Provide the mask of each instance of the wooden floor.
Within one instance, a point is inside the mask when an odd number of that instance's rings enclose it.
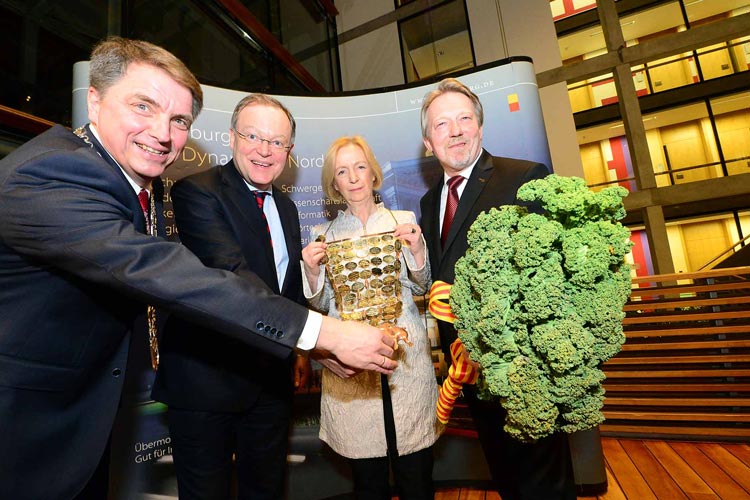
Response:
[[[577,497],[581,500],[671,500],[675,499],[708,500],[750,500],[750,445],[733,443],[692,443],[686,442],[603,438],[602,442],[607,469],[608,489],[605,494],[594,497]],[[438,490],[435,500],[501,500],[496,492],[462,488],[463,489]]]

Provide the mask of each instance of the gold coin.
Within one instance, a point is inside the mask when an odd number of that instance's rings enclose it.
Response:
[[[336,275],[340,275],[344,270],[344,266],[340,264],[338,264],[333,266],[332,266],[331,270],[332,274]]]
[[[391,285],[384,285],[381,290],[383,294],[388,295],[392,295],[392,294],[394,291],[394,287]]]
[[[368,269],[367,269],[360,271],[360,278],[365,280],[370,278],[372,275],[372,271]]]
[[[359,279],[360,275],[358,271],[352,271],[348,276],[348,280],[351,281],[356,281]]]
[[[349,286],[345,284],[343,284],[338,287],[337,288],[337,293],[344,295],[350,293],[350,289],[351,290]]]
[[[402,247],[402,243],[401,240],[396,240],[394,244],[396,250],[399,251],[400,251]]]
[[[380,311],[379,310],[378,308],[374,307],[367,309],[366,314],[369,318],[370,317],[378,316]]]
[[[384,246],[382,250],[383,250],[383,252],[389,253],[389,254],[394,252],[395,250],[395,249],[394,245],[389,245],[391,244]]]
[[[393,265],[388,265],[383,268],[383,272],[387,274],[389,274],[393,273],[395,268],[394,267]]]
[[[391,275],[387,275],[389,276],[385,276],[382,281],[384,285],[392,285],[396,282],[396,278],[393,276]]]
[[[370,261],[365,259],[358,261],[358,266],[361,268],[368,268],[370,265]]]
[[[326,239],[324,234],[320,234],[316,237],[315,241],[318,242],[325,242],[325,238]]]
[[[393,240],[394,238],[395,237],[391,234],[386,234],[382,236],[381,239],[384,242],[388,242]]]
[[[371,299],[376,297],[377,293],[377,291],[373,289],[367,289],[364,293],[366,298]]]
[[[354,247],[359,249],[360,248],[365,248],[369,246],[367,241],[363,238],[358,238],[358,239],[354,241]]]
[[[341,255],[337,254],[332,254],[328,252],[327,253],[329,256],[329,260],[330,264],[336,264],[340,263],[342,259]]]
[[[396,272],[399,272],[401,269],[402,265],[400,260],[396,260],[393,265]]]
[[[352,260],[355,256],[355,252],[350,250],[344,253],[343,256],[347,261]]]
[[[382,275],[382,269],[377,267],[373,267],[371,271],[373,275],[377,276]]]
[[[334,276],[334,282],[336,285],[340,285],[346,282],[346,276],[342,274],[341,274]]]
[[[349,249],[353,248],[353,243],[350,241],[345,241],[340,243],[341,248],[345,250],[349,250]]]
[[[376,246],[369,248],[370,255],[371,254],[376,255],[380,253],[381,253],[381,248]]]
[[[368,256],[369,252],[368,253],[368,248],[359,248],[361,249],[357,249],[355,252],[356,257],[360,258],[364,258]]]
[[[344,266],[347,270],[351,271],[357,268],[357,264],[354,262],[347,262]]]
[[[376,256],[377,257],[371,257],[373,258],[369,261],[375,266],[379,266],[382,262],[382,260],[381,258]]]
[[[382,280],[377,278],[373,278],[375,279],[370,280],[369,284],[370,288],[375,289],[380,288],[383,284]]]
[[[358,282],[353,283],[351,286],[351,290],[354,292],[359,292],[364,289],[364,285],[363,283],[358,281]]]
[[[392,264],[394,263],[396,259],[395,256],[391,255],[386,255],[383,257],[383,261],[388,264]]]

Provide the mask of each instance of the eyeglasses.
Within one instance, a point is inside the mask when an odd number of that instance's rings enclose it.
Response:
[[[284,151],[289,151],[292,147],[287,145],[283,142],[279,140],[271,140],[265,139],[253,133],[243,134],[237,130],[233,129],[236,134],[241,138],[246,141],[250,144],[254,146],[259,147],[264,143],[268,143],[271,149],[279,152]]]

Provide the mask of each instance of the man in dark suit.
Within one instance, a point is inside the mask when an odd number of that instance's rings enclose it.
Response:
[[[522,160],[492,156],[482,148],[483,112],[481,103],[473,92],[457,80],[448,78],[440,82],[439,87],[426,95],[421,111],[423,140],[426,147],[439,160],[444,172],[439,183],[432,187],[421,200],[422,228],[428,245],[433,279],[453,283],[455,263],[468,249],[467,231],[481,212],[507,204],[519,204],[516,195],[519,187],[530,180],[543,177],[549,173],[545,165]],[[564,434],[557,434],[530,444],[523,444],[510,437],[503,429],[506,411],[498,404],[479,400],[473,387],[464,385],[464,391],[495,486],[504,500],[572,500],[576,498],[573,474],[567,438]],[[458,335],[450,322],[438,321],[441,343],[446,359],[450,360],[449,347]],[[446,219],[445,212],[449,211],[455,214]],[[449,185],[456,191],[451,196]]]
[[[107,447],[122,391],[131,336],[135,345],[148,350],[148,338],[132,329],[135,320],[151,303],[198,323],[217,328],[238,341],[285,360],[295,348],[321,350],[343,375],[365,368],[389,374],[396,365],[392,359],[394,339],[374,327],[323,317],[271,291],[258,276],[207,268],[183,246],[146,233],[158,230],[161,188],[159,177],[183,151],[191,124],[203,105],[200,84],[173,54],[146,42],[113,38],[98,44],[92,53],[87,101],[91,124],[72,133],[59,125],[30,141],[0,161],[0,497],[16,500],[107,499]],[[138,198],[152,195],[144,210]]]
[[[310,363],[305,356],[290,355],[285,362],[198,325],[174,317],[167,323],[161,361],[152,396],[169,406],[167,414],[180,500],[226,500],[230,497],[233,454],[237,465],[237,495],[239,499],[275,500],[283,497],[283,485],[294,382],[292,367],[296,357],[297,374],[303,373]],[[228,163],[177,181],[171,190],[176,222],[181,241],[208,266],[227,270],[240,275],[250,272],[260,277],[272,291],[300,304],[306,304],[302,288],[300,224],[296,207],[286,194],[271,185],[282,172],[294,143],[296,124],[291,114],[278,100],[263,94],[250,94],[237,104],[231,119],[230,138],[233,157]],[[210,344],[204,341],[206,334],[216,338]]]

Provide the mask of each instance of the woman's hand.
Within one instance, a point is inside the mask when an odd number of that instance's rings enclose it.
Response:
[[[312,292],[315,293],[317,286],[318,278],[320,274],[322,265],[326,256],[326,252],[325,251],[327,246],[325,242],[316,240],[308,244],[302,251],[302,255],[305,273]]]
[[[425,252],[425,246],[422,239],[422,232],[419,225],[411,223],[407,223],[403,224],[399,224],[394,231],[394,237],[401,239],[403,241],[403,245],[407,247],[413,256],[419,268],[424,264]]]

